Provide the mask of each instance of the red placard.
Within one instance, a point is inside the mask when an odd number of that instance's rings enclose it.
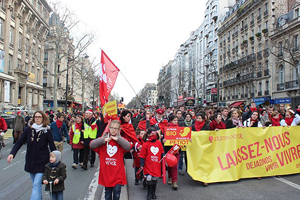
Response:
[[[211,92],[212,94],[216,94],[217,92],[217,88],[211,88]]]
[[[190,140],[191,138],[191,128],[189,127],[165,127],[165,139],[168,140]]]

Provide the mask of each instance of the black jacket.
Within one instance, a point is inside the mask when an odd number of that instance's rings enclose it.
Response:
[[[45,165],[49,162],[49,153],[50,155],[49,147],[51,151],[57,150],[54,144],[53,136],[51,130],[49,129],[45,132],[41,131],[37,132],[33,128],[29,127],[27,127],[21,136],[21,137],[15,144],[13,148],[10,153],[11,154],[16,155],[18,151],[25,142],[27,143],[27,148],[25,160],[25,171],[31,173],[43,173],[45,169]]]

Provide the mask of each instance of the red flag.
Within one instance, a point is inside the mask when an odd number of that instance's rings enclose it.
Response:
[[[102,66],[100,70],[100,85],[99,89],[100,91],[100,95],[101,107],[103,107],[106,102],[107,104],[109,95],[113,88],[117,78],[119,70],[116,66],[105,53],[102,49],[101,54],[101,66]]]

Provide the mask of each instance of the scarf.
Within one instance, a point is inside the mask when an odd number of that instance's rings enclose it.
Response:
[[[300,109],[296,109],[297,112],[300,113]]]
[[[280,126],[280,118],[275,118],[271,117],[272,126]]]
[[[56,120],[56,124],[58,128],[61,128],[63,123],[64,122],[59,121],[61,120]]]
[[[49,167],[53,168],[51,167],[57,167],[60,163],[60,161],[56,163],[49,163]]]
[[[250,108],[251,111],[254,112],[252,111],[257,111],[257,110],[256,106],[255,108]]]
[[[134,118],[139,114],[137,113],[133,115],[133,119]]]
[[[237,127],[242,127],[243,126],[241,122],[238,118],[232,118],[233,125]]]
[[[75,129],[77,129],[81,130],[82,128],[82,123],[75,123]]]
[[[35,122],[32,126],[33,130],[34,128],[36,132],[42,131],[45,132],[47,131],[47,127],[43,127],[43,124],[37,125]]]
[[[196,120],[195,123],[195,127],[196,131],[201,131],[202,127],[205,125],[205,121],[204,120],[202,121],[201,122]]]
[[[288,126],[292,126],[291,125],[294,119],[294,117],[289,117],[291,118],[285,118],[285,121]]]
[[[154,135],[150,135],[152,136],[148,137],[147,141],[150,142],[155,142],[158,138],[156,134]]]
[[[189,121],[184,120],[185,126],[190,127],[192,126],[193,121],[192,120],[188,122]]]
[[[226,127],[225,123],[222,122],[222,120],[219,124],[216,120],[212,120],[211,124],[213,128],[213,130],[218,129],[226,129]]]
[[[137,141],[138,143],[138,140],[135,132],[134,129],[133,125],[130,123],[125,123],[121,124],[121,136],[128,140],[129,142],[133,142],[135,144]]]

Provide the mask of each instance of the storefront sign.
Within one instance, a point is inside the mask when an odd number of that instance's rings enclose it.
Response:
[[[217,88],[211,88],[211,94],[216,94],[217,92]]]
[[[281,99],[276,99],[274,100],[274,104],[290,104],[291,102],[291,98],[279,98]]]

